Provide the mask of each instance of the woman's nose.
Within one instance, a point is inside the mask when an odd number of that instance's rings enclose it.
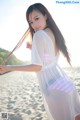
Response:
[[[38,27],[40,25],[36,22],[34,22],[34,27]]]

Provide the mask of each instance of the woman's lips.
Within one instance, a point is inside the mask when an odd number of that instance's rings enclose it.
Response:
[[[36,31],[40,30],[40,27],[39,27],[34,30]]]

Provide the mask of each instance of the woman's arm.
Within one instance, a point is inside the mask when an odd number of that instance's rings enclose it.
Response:
[[[0,71],[7,71],[5,72],[12,71],[19,71],[32,72],[37,72],[41,70],[42,66],[40,65],[31,64],[29,65],[24,65],[20,66],[22,65],[18,66],[11,66],[13,65],[7,66],[0,66]]]

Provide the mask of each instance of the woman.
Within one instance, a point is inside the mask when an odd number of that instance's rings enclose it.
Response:
[[[59,54],[61,51],[66,58],[69,64],[71,65],[70,60],[69,54],[63,37],[60,31],[56,25],[50,14],[46,8],[42,4],[38,3],[31,5],[28,9],[26,13],[26,17],[29,24],[29,28],[28,30],[24,35],[21,40],[23,41],[27,35],[27,32],[29,32],[30,33],[33,40],[32,42],[32,46],[28,43],[27,47],[31,48],[32,50],[32,64],[28,65],[20,66],[1,66],[0,69],[2,71],[25,71],[36,72],[39,80],[39,82],[43,97],[45,108],[49,116],[49,119],[52,120],[80,120],[80,105],[79,98],[78,94],[74,85],[70,79],[61,69],[58,65],[57,61],[58,61]],[[13,51],[21,44],[19,43],[15,48]]]

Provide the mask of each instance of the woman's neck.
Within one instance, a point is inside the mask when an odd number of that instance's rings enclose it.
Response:
[[[49,28],[49,26],[47,26],[43,29],[46,30],[44,29]]]

